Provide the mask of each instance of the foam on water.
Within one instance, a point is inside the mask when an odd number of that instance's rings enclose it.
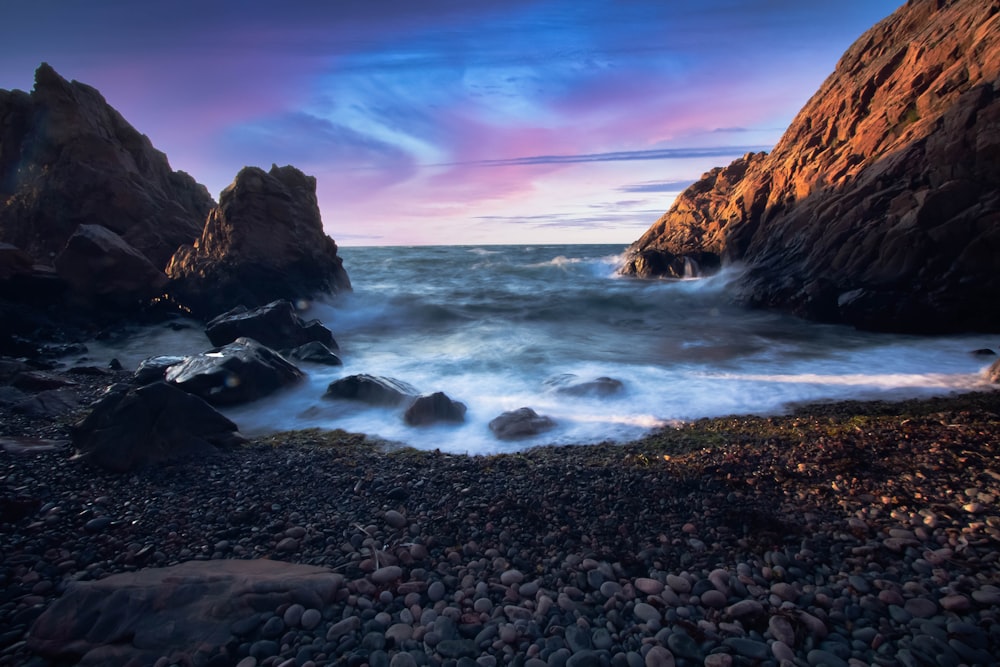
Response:
[[[706,280],[637,281],[614,276],[621,248],[602,246],[513,246],[481,248],[346,248],[342,251],[355,291],[330,303],[315,303],[305,315],[322,319],[333,331],[341,347],[344,367],[303,366],[309,381],[275,397],[226,411],[247,434],[311,427],[362,432],[421,448],[477,454],[511,451],[537,445],[630,440],[663,425],[705,416],[778,412],[803,401],[916,397],[987,388],[982,371],[989,364],[969,351],[999,344],[992,336],[929,338],[863,333],[848,328],[806,322],[770,312],[744,310],[730,304],[728,287],[739,273],[732,270]],[[442,391],[469,406],[465,424],[414,428],[403,423],[401,411],[321,398],[329,382],[357,372],[395,377],[425,392]],[[159,329],[122,344],[92,348],[91,355],[112,354],[133,365],[146,355],[198,352],[209,345],[198,330],[165,333]],[[502,412],[525,406],[554,418],[558,428],[535,438],[512,443],[496,441],[486,424]],[[574,397],[557,393],[545,380],[568,373],[587,381],[604,375],[623,381],[626,390],[610,398]]]

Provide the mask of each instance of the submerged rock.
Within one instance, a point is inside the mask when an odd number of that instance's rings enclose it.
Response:
[[[252,338],[263,345],[274,349],[295,348],[311,342],[318,342],[333,350],[338,348],[331,332],[318,320],[304,321],[295,311],[293,304],[286,300],[277,300],[257,308],[248,309],[244,306],[239,306],[210,320],[206,326],[206,334],[213,345],[218,346],[224,345],[242,337]]]
[[[418,390],[408,383],[392,378],[362,374],[358,374],[339,379],[331,383],[323,397],[330,399],[343,399],[356,400],[375,405],[395,406],[418,396]]]
[[[73,428],[73,442],[80,456],[101,467],[114,472],[122,472],[188,457],[201,457],[215,454],[218,447],[229,447],[243,442],[236,425],[201,399],[162,381],[137,388],[120,385],[95,404],[89,415]]]
[[[229,405],[253,401],[298,382],[305,377],[304,373],[273,350],[248,338],[239,338],[233,342],[201,354],[188,357],[182,362],[167,368],[165,375],[166,381],[215,405]]]
[[[624,384],[619,380],[608,377],[599,377],[592,380],[581,380],[574,374],[565,374],[548,379],[546,383],[558,393],[573,396],[609,397],[624,391]]]
[[[412,426],[421,426],[443,421],[457,423],[463,422],[467,408],[465,404],[451,399],[445,394],[441,392],[419,396],[407,409],[404,415],[405,422]]]
[[[552,429],[557,425],[550,417],[538,415],[532,408],[523,407],[516,410],[505,412],[490,421],[489,427],[496,437],[502,440],[511,440],[530,437]]]

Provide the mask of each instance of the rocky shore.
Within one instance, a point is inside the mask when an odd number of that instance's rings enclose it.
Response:
[[[510,665],[995,665],[1000,639],[1000,393],[985,393],[925,401],[812,405],[787,416],[701,420],[630,444],[548,448],[501,456],[467,457],[412,450],[341,432],[291,432],[255,440],[217,456],[123,475],[108,473],[72,457],[66,420],[60,422],[4,413],[0,423],[0,494],[3,511],[0,533],[0,665],[124,664],[259,665]],[[250,560],[321,567],[323,595],[272,601],[220,629],[224,639],[211,642],[176,620],[164,626],[162,642],[140,642],[128,614],[153,613],[122,593],[114,620],[51,617],[59,599],[89,583],[130,572],[166,572],[184,562]],[[51,624],[85,627],[87,636],[45,643]]]

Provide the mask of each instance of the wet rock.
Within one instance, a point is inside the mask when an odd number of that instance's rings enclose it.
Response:
[[[523,407],[516,410],[504,412],[489,422],[489,428],[499,440],[512,440],[531,437],[552,429],[556,426],[555,422],[547,416],[541,416],[529,407]]]
[[[140,362],[133,376],[133,381],[139,385],[144,385],[159,381],[164,381],[167,369],[184,361],[187,357],[170,355],[162,355],[147,358]]]
[[[607,397],[619,394],[624,391],[624,384],[619,380],[608,377],[601,377],[591,380],[580,380],[577,376],[570,374],[565,374],[546,380],[546,384],[558,393],[578,397]]]
[[[404,413],[404,421],[411,426],[424,426],[439,422],[460,423],[464,421],[466,410],[465,404],[451,399],[441,391],[432,394],[424,395],[417,397]]]
[[[240,338],[233,342],[201,354],[188,357],[181,363],[168,368],[165,374],[166,381],[215,405],[231,405],[253,401],[301,381],[305,376],[300,370],[274,351],[249,338]]]
[[[289,350],[286,350],[281,353],[288,358],[305,362],[330,366],[339,366],[344,364],[341,358],[337,355],[328,347],[322,343],[314,341]]]
[[[238,306],[214,318],[207,323],[205,332],[212,344],[217,347],[232,342],[241,337],[251,338],[264,345],[273,349],[284,349],[297,348],[313,342],[319,343],[330,349],[336,349],[337,345],[330,330],[317,320],[304,321],[295,311],[293,304],[287,300],[276,300],[260,307],[249,309],[244,306]]]
[[[394,406],[416,397],[419,392],[411,385],[402,381],[391,378],[360,374],[346,377],[332,382],[323,397],[330,399],[344,399],[355,400],[375,405]]]

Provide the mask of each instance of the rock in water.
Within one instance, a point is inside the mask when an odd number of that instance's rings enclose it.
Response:
[[[117,473],[187,457],[206,456],[216,453],[218,447],[229,447],[243,442],[235,424],[201,399],[162,382],[158,382],[139,388],[120,386],[95,404],[90,414],[73,428],[73,442],[80,456],[99,466]]]
[[[264,345],[274,349],[295,348],[311,342],[318,342],[332,349],[337,349],[337,345],[330,330],[317,320],[305,321],[298,316],[292,303],[286,300],[277,300],[260,307],[248,310],[245,306],[239,306],[210,320],[206,326],[206,334],[213,345],[220,346],[231,342],[240,337],[251,338]]]
[[[523,407],[516,410],[505,412],[489,422],[489,427],[496,437],[502,440],[509,440],[530,437],[554,428],[555,422],[547,416],[540,416],[532,409],[528,407]]]
[[[451,399],[445,394],[440,391],[435,393],[418,397],[407,409],[404,415],[405,422],[412,426],[419,426],[428,425],[438,422],[447,422],[458,423],[463,422],[467,408],[465,404]]]
[[[947,2],[910,2],[867,32],[844,54],[833,73],[799,113],[771,154],[748,154],[724,168],[713,169],[678,197],[672,208],[629,248],[623,274],[649,275],[651,252],[683,257],[705,252],[748,267],[740,297],[750,304],[787,310],[814,319],[844,322],[870,329],[922,332],[973,329],[1000,330],[1000,282],[995,249],[1000,247],[1000,94],[1000,41],[995,4],[974,0]]]
[[[232,405],[256,400],[302,380],[306,375],[276,352],[248,338],[239,338],[232,343],[186,358],[183,362],[169,367],[165,373],[166,381],[215,405]]]
[[[624,390],[624,384],[619,380],[608,377],[599,377],[592,380],[585,381],[572,374],[565,374],[546,380],[546,384],[554,388],[557,393],[573,396],[607,397],[620,393]]]
[[[123,243],[145,257],[156,270],[163,270],[178,247],[197,238],[213,202],[206,189],[185,173],[172,171],[166,157],[114,110],[94,88],[75,81],[69,83],[45,63],[36,70],[33,92],[0,90],[0,201],[0,241],[13,244],[31,256],[36,263],[50,264],[81,225],[100,225],[119,236]]]
[[[411,385],[402,381],[391,378],[358,374],[339,379],[329,385],[323,398],[356,400],[375,405],[385,405],[389,406],[398,405],[409,399],[415,398],[419,392]]]
[[[152,568],[109,576],[98,581],[72,582],[61,597],[49,606],[31,627],[28,640],[31,649],[47,657],[83,665],[112,664],[154,664],[163,655],[175,664],[201,664],[232,640],[232,627],[264,609],[273,610],[284,604],[297,603],[306,606],[331,604],[343,583],[343,577],[324,568],[263,559],[192,561],[165,568]]]
[[[324,233],[316,196],[316,180],[291,166],[280,167],[273,165],[269,173],[255,167],[244,168],[221,194],[219,206],[211,211],[199,239],[192,245],[181,246],[172,258],[166,272],[171,279],[170,292],[176,300],[200,316],[211,317],[240,303],[252,308],[280,299],[297,300],[351,289],[334,241]]]
[[[300,361],[332,366],[338,366],[343,364],[342,360],[329,348],[322,343],[313,341],[286,351],[282,351],[283,356]]]

